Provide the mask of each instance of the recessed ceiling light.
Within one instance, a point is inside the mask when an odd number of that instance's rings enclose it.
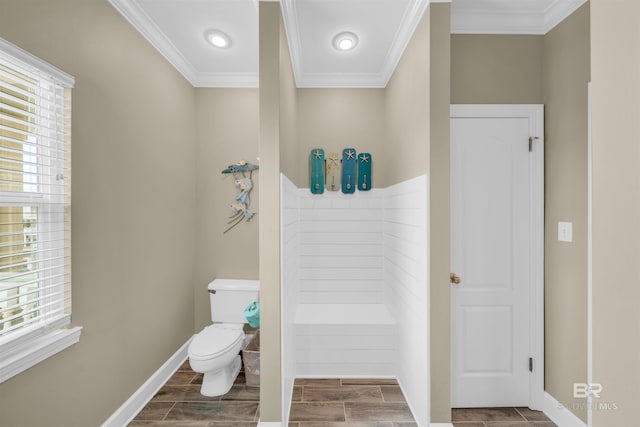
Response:
[[[215,30],[207,30],[204,34],[206,40],[211,44],[216,47],[223,49],[230,47],[231,43],[230,37],[225,33],[219,30]]]
[[[332,41],[334,48],[340,51],[346,51],[354,49],[357,45],[359,40],[357,35],[352,32],[341,32],[334,37]]]

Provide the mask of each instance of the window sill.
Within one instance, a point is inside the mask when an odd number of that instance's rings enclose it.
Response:
[[[1,383],[22,372],[78,342],[81,334],[82,327],[75,327],[68,329],[60,329],[45,335],[29,341],[15,351],[12,351],[10,356],[5,359],[0,357],[0,383]]]

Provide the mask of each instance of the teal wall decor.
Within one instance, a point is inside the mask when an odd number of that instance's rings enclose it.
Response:
[[[320,194],[324,193],[325,175],[325,156],[324,149],[314,148],[310,154],[310,189],[312,194]]]
[[[372,161],[372,157],[370,153],[362,153],[358,155],[358,190],[363,191],[367,191],[371,190],[371,179]]]
[[[346,148],[343,151],[342,167],[343,165],[342,174],[342,192],[346,194],[350,194],[355,192],[356,188],[357,179],[356,172],[357,167],[356,164],[356,150],[352,148]]]
[[[237,225],[244,220],[250,221],[256,213],[249,210],[250,200],[250,193],[253,188],[252,177],[253,171],[259,169],[259,165],[254,165],[245,161],[241,161],[236,164],[229,165],[221,174],[231,174],[234,179],[234,183],[239,192],[236,196],[236,200],[230,206],[232,213],[227,224],[230,226],[222,233],[225,234]],[[245,175],[248,171],[249,176]]]

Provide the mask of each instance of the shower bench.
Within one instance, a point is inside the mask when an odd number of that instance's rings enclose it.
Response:
[[[393,377],[397,376],[398,346],[397,322],[393,315],[384,304],[299,304],[295,316],[297,377]]]

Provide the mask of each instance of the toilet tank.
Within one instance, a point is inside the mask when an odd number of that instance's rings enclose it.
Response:
[[[211,310],[211,317],[213,322],[234,323],[248,323],[244,315],[244,310],[250,303],[259,299],[259,280],[214,279],[208,286],[210,298]]]

